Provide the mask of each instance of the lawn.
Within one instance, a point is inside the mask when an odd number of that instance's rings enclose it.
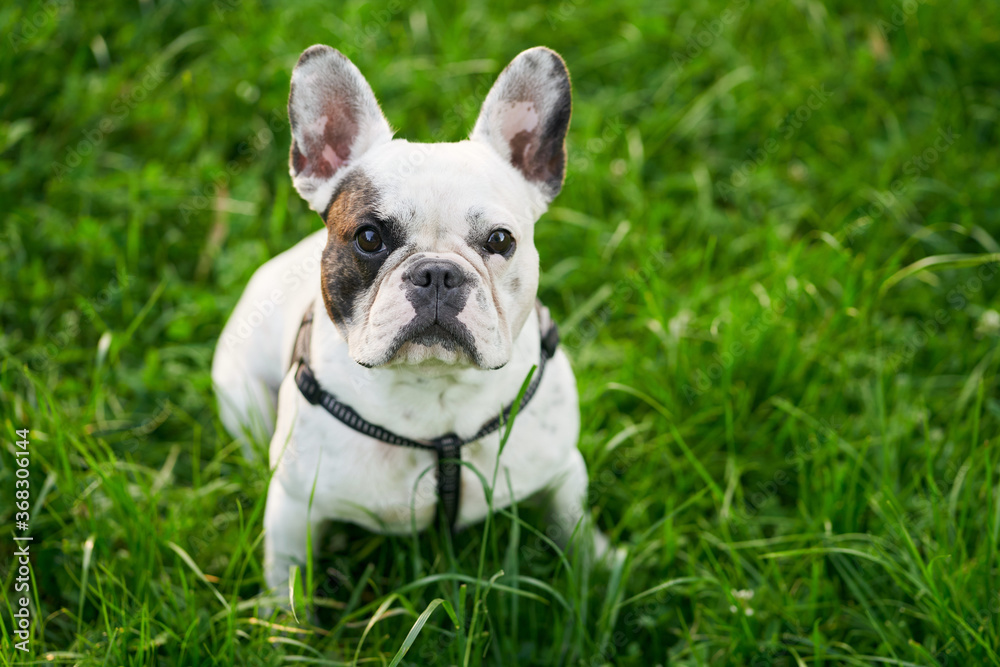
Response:
[[[386,4],[144,0],[97,3],[48,0],[0,7],[0,340],[2,661],[91,665],[389,664],[415,634],[403,665],[1000,665],[1000,450],[1000,3],[961,1],[564,2],[555,6],[394,0]],[[208,369],[219,332],[254,269],[322,225],[290,187],[286,106],[290,72],[301,50],[317,42],[338,47],[366,74],[399,136],[422,141],[460,140],[471,128],[484,95],[503,66],[521,50],[542,43],[563,54],[574,82],[566,187],[536,228],[542,271],[540,295],[558,320],[578,377],[592,514],[627,557],[609,570],[563,554],[548,544],[540,511],[518,507],[461,534],[392,538],[336,526],[296,603],[301,614],[258,623],[252,604],[260,589],[266,464],[247,460],[219,423]],[[19,611],[14,535],[30,535],[30,651],[16,650],[11,615]],[[15,530],[15,471],[29,459],[30,529]]]

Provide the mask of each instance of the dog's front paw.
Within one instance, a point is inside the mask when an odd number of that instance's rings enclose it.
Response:
[[[592,533],[592,550],[593,554],[597,560],[603,560],[611,549],[611,544],[609,538],[601,531],[595,528]]]
[[[595,563],[610,570],[613,570],[623,565],[628,554],[627,548],[623,546],[615,547],[604,533],[594,528],[592,535],[591,553]]]

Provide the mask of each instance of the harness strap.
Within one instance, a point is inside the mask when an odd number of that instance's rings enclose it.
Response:
[[[304,398],[312,405],[320,405],[334,417],[354,430],[388,444],[434,451],[437,456],[437,493],[449,530],[453,530],[457,516],[460,499],[461,446],[476,441],[496,431],[509,419],[514,407],[513,403],[507,406],[500,415],[488,421],[473,436],[464,439],[451,432],[430,440],[418,440],[404,437],[364,419],[348,405],[339,400],[320,386],[309,364],[313,308],[311,304],[303,317],[296,338],[291,365],[299,364],[294,379]],[[546,307],[536,302],[541,334],[540,357],[537,369],[520,402],[519,410],[523,409],[535,394],[541,381],[547,360],[554,356],[558,343],[558,330]]]

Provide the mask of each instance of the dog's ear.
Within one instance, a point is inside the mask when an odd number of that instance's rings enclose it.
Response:
[[[487,143],[521,172],[528,181],[537,185],[549,201],[560,192],[564,178],[566,161],[565,138],[571,115],[571,97],[569,76],[563,60],[556,52],[544,47],[536,47],[522,52],[502,71],[484,102],[470,139]]]
[[[337,50],[325,45],[314,45],[303,52],[292,73],[288,109],[292,135],[290,155],[290,172],[296,189],[312,209],[322,214],[347,166],[373,147],[391,140],[392,131],[380,108],[369,84],[354,64]]]

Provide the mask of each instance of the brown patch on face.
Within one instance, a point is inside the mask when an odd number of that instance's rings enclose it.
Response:
[[[347,328],[355,317],[360,297],[375,283],[380,268],[394,249],[403,245],[397,226],[378,217],[379,193],[364,172],[356,170],[347,175],[332,196],[324,217],[328,232],[328,240],[321,259],[321,287],[325,306],[331,319],[346,338]],[[379,231],[387,249],[375,254],[365,254],[356,247],[355,238],[358,229],[369,224]]]
[[[379,194],[371,180],[363,171],[356,169],[346,175],[332,195],[323,216],[327,229],[340,235],[349,234],[351,238],[363,220],[376,214],[380,201]]]

